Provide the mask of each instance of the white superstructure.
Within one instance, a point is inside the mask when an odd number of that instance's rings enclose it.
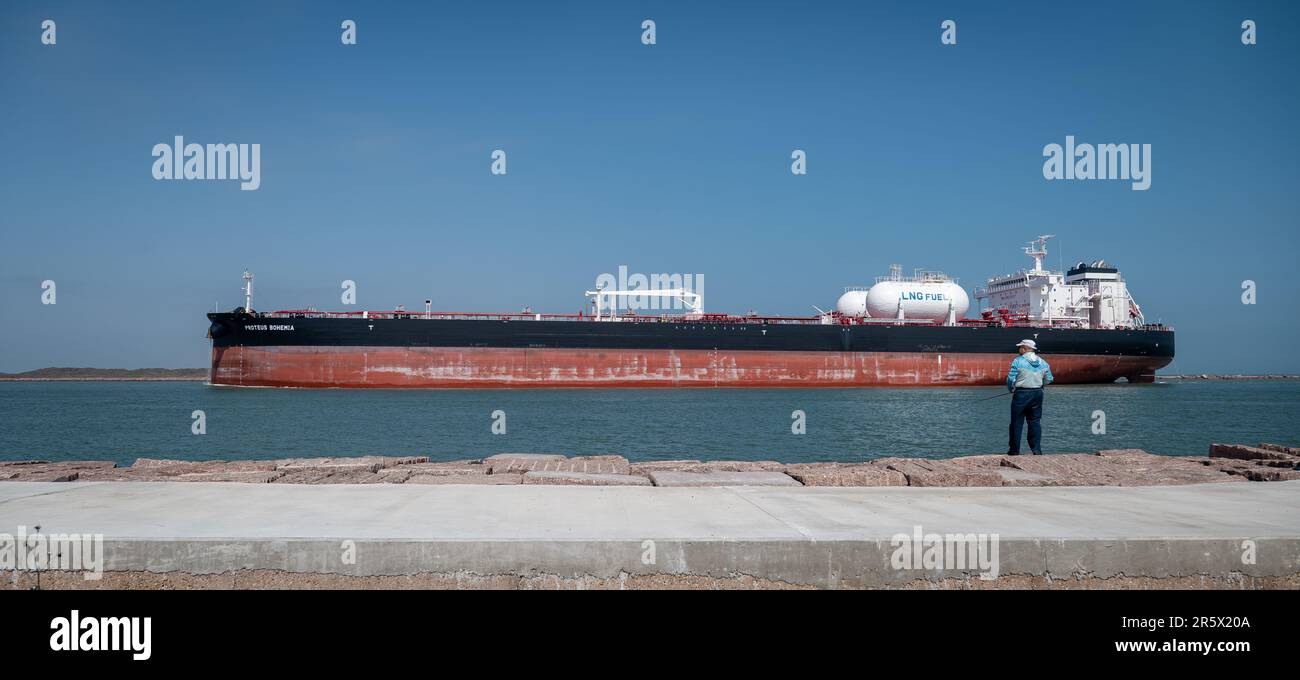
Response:
[[[1064,273],[1043,269],[1042,262],[1047,253],[1046,243],[1053,235],[1041,235],[1026,247],[1023,252],[1034,260],[1033,268],[1007,275],[988,279],[986,288],[975,289],[975,298],[981,302],[981,315],[987,318],[1009,317],[1014,320],[1051,326],[1107,329],[1136,327],[1145,323],[1140,309],[1129,292],[1118,270],[1101,259],[1090,263],[1080,262]]]

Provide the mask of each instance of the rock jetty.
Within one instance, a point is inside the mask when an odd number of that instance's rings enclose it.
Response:
[[[941,459],[885,457],[862,462],[781,463],[776,461],[698,460],[631,461],[620,455],[572,456],[555,453],[502,453],[482,459],[430,462],[427,456],[376,456],[300,458],[233,461],[194,461],[142,458],[123,468],[110,461],[0,461],[0,481],[175,481],[295,484],[514,484],[618,486],[820,486],[843,487],[890,486],[941,487],[1040,486],[1156,486],[1228,482],[1262,482],[1300,479],[1300,448],[1263,443],[1256,446],[1216,443],[1209,446],[1208,456],[1163,456],[1132,448],[1039,456],[976,455]]]

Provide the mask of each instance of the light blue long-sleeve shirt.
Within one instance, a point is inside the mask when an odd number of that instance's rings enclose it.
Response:
[[[1029,353],[1015,357],[1011,364],[1006,383],[1008,391],[1017,388],[1039,388],[1051,383],[1054,379],[1048,363],[1038,355]]]

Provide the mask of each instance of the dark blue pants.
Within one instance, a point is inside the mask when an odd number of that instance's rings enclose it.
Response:
[[[1012,393],[1011,416],[1008,451],[1012,453],[1019,453],[1023,423],[1028,420],[1028,443],[1031,450],[1034,454],[1041,454],[1041,422],[1043,398],[1043,392],[1042,388],[1030,389],[1021,388]]]

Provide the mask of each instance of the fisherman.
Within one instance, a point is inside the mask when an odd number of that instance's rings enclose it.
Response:
[[[1022,428],[1024,421],[1028,420],[1028,443],[1033,455],[1041,455],[1041,422],[1044,386],[1053,382],[1054,378],[1047,362],[1037,355],[1035,340],[1026,339],[1016,344],[1020,355],[1012,361],[1006,384],[1012,395],[1008,455],[1019,455]]]

